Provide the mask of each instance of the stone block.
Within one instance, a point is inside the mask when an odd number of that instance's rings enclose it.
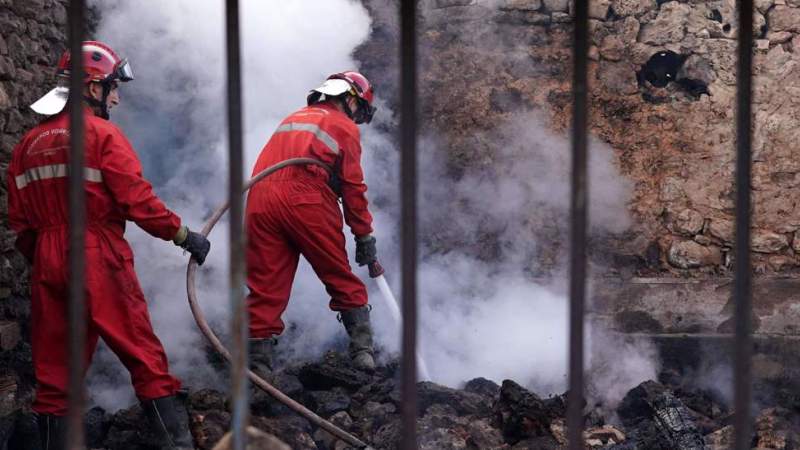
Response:
[[[546,10],[552,12],[568,12],[569,8],[569,0],[543,0],[543,4]]]
[[[785,31],[800,32],[800,9],[783,6],[776,6],[768,12],[768,23],[769,21],[771,31],[776,32]]]
[[[670,226],[672,231],[679,234],[690,236],[692,236],[698,233],[702,230],[704,223],[704,218],[699,212],[686,208],[671,217],[671,222]]]
[[[0,83],[0,110],[5,110],[11,107],[12,103],[9,95],[6,91],[4,84]]]
[[[655,20],[642,26],[640,37],[640,41],[646,44],[657,46],[662,46],[666,44],[679,42],[683,40],[686,28],[685,25],[691,11],[691,6],[676,2],[669,2],[663,4],[659,13]]]
[[[568,23],[572,22],[572,18],[568,13],[564,12],[553,12],[551,15],[551,19],[553,23]]]
[[[778,44],[785,43],[791,40],[794,36],[792,32],[786,31],[780,31],[778,32],[770,32],[767,34],[767,38],[771,43]]]
[[[622,62],[607,62],[601,64],[598,70],[597,75],[600,85],[612,92],[619,95],[629,95],[638,93],[639,90],[636,78],[636,73],[633,67],[626,63]]]
[[[722,261],[722,254],[720,249],[715,246],[704,246],[693,241],[676,241],[672,243],[668,252],[668,260],[671,265],[683,269],[696,268],[706,266],[719,265]]]
[[[20,328],[18,322],[0,322],[0,350],[5,351],[11,350],[16,346],[20,339]]]
[[[734,231],[734,224],[732,221],[723,219],[712,219],[709,224],[709,231],[711,235],[722,241],[726,243],[730,243],[733,241]]]
[[[291,447],[273,435],[260,430],[251,426],[246,429],[246,433],[248,438],[247,450],[290,450]],[[227,433],[213,448],[213,450],[229,450],[234,448],[231,433]]]
[[[505,0],[500,7],[501,10],[513,10],[532,11],[536,11],[542,8],[542,0]]]
[[[476,0],[434,0],[431,5],[435,8],[445,8],[453,6],[466,6],[472,4]]]
[[[593,19],[605,20],[608,15],[609,9],[611,5],[611,0],[594,0],[589,3],[589,17]]]
[[[6,80],[14,78],[15,74],[15,68],[13,63],[11,59],[4,56],[0,56],[0,80]]]
[[[617,15],[624,17],[631,16],[639,16],[649,11],[655,11],[658,7],[658,3],[654,0],[611,0],[611,7]]]
[[[763,253],[775,253],[789,246],[789,240],[785,235],[766,230],[753,230],[752,237],[751,248],[754,252]]]
[[[610,61],[620,61],[625,54],[625,44],[620,36],[614,34],[610,34],[603,38],[602,42],[599,48],[601,57]]]

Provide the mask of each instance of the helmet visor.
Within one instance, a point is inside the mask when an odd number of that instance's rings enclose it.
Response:
[[[114,78],[120,80],[118,81],[126,82],[134,80],[134,77],[131,65],[127,59],[123,59],[118,63],[114,73]]]

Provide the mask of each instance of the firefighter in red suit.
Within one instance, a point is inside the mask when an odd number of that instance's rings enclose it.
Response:
[[[87,332],[85,362],[88,367],[99,337],[103,339],[129,371],[135,391],[165,448],[192,448],[192,443],[185,417],[180,417],[180,406],[175,397],[181,382],[169,373],[166,354],[151,326],[147,306],[135,273],[132,251],[124,237],[126,221],[132,221],[153,236],[174,242],[188,251],[201,265],[211,246],[202,235],[188,230],[179,217],[165,206],[143,177],[140,161],[122,131],[107,120],[111,109],[119,103],[118,83],[133,80],[130,64],[102,42],[88,41],[83,43],[81,55],[86,76],[84,92],[85,148],[85,186],[87,209],[87,223],[85,240]],[[16,245],[32,264],[31,279],[32,309],[32,348],[37,387],[33,410],[37,413],[42,443],[49,449],[62,449],[66,426],[68,374],[67,335],[68,271],[68,215],[69,115],[65,106],[68,96],[69,52],[59,60],[59,85],[31,106],[35,111],[48,117],[26,134],[14,150],[8,171],[9,225],[17,234]]]
[[[276,172],[252,188],[246,204],[248,309],[250,320],[250,356],[253,369],[264,374],[272,370],[272,348],[284,328],[281,316],[287,306],[300,255],[304,256],[323,283],[330,298],[329,308],[338,312],[350,339],[349,352],[355,367],[366,371],[375,368],[367,293],[364,283],[352,272],[346,251],[343,221],[347,223],[356,241],[356,261],[360,266],[376,262],[376,249],[361,163],[360,133],[357,124],[369,123],[374,113],[372,86],[364,76],[354,71],[331,75],[323,85],[311,91],[307,99],[308,106],[288,116],[279,126],[261,152],[253,171],[254,175],[270,166],[290,158],[304,157],[317,159],[328,166],[330,170],[314,165],[289,166]],[[341,196],[344,218],[337,200]]]

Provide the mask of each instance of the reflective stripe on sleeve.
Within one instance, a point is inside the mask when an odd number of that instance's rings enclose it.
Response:
[[[315,124],[303,123],[287,123],[279,126],[275,133],[294,131],[303,131],[310,132],[315,135],[315,137],[324,143],[334,154],[339,155],[339,147],[337,142],[330,135]]]
[[[52,165],[48,165],[31,168],[27,170],[22,174],[15,177],[15,182],[18,189],[23,189],[29,184],[35,181],[58,178],[66,178],[68,175],[68,168],[67,164],[56,164]],[[84,169],[84,177],[86,181],[100,183],[103,181],[102,172],[98,169],[88,167]]]

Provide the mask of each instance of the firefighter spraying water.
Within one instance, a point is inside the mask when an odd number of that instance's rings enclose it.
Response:
[[[264,147],[255,165],[254,175],[273,165],[292,158],[309,158],[320,161],[323,166],[305,164],[288,166],[253,186],[248,196],[245,220],[248,240],[246,252],[248,297],[247,304],[250,321],[250,357],[253,370],[265,375],[272,370],[274,338],[283,332],[284,324],[281,317],[287,306],[300,255],[307,260],[327,289],[330,309],[337,312],[350,338],[350,354],[355,368],[371,371],[375,368],[367,291],[363,282],[352,272],[345,249],[344,222],[350,227],[356,243],[355,261],[362,266],[377,262],[377,253],[361,163],[360,133],[357,124],[369,123],[375,111],[372,86],[362,74],[355,72],[333,74],[321,85],[309,93],[306,106],[283,120]],[[341,197],[342,211],[337,202]]]

